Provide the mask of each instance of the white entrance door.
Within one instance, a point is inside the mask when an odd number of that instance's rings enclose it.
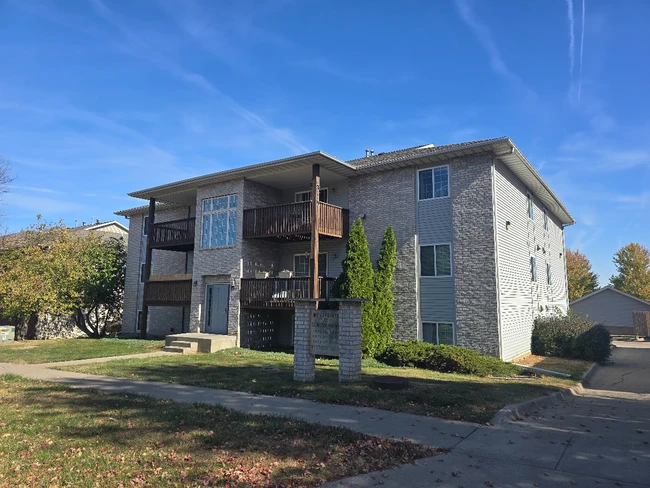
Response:
[[[206,302],[205,333],[222,334],[228,334],[228,328],[229,296],[230,286],[226,284],[219,284],[215,285],[208,285],[206,289]]]

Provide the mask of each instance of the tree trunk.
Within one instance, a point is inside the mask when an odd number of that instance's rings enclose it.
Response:
[[[33,312],[27,322],[27,329],[24,338],[26,340],[36,340],[36,327],[38,323],[39,315]]]

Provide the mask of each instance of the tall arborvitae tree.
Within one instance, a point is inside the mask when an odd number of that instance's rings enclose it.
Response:
[[[391,342],[392,335],[395,325],[393,311],[393,304],[394,298],[392,290],[393,276],[396,265],[396,258],[397,246],[395,236],[391,227],[388,227],[385,232],[375,275],[374,306],[374,325],[376,332],[377,340],[374,355],[381,354]]]
[[[578,299],[585,295],[594,291],[599,288],[598,280],[598,276],[592,271],[591,264],[585,255],[577,251],[573,251],[566,249],[566,261],[568,285],[569,296],[569,300],[573,301]]]
[[[637,243],[631,243],[621,248],[615,255],[613,259],[617,269],[618,274],[611,277],[610,282],[616,289],[635,296],[644,300],[650,301],[650,251],[643,246]]]
[[[365,356],[372,356],[377,344],[376,333],[373,323],[373,304],[374,274],[366,234],[360,217],[354,223],[351,229],[346,247],[347,255],[342,264],[343,270],[335,285],[335,295],[341,298],[360,298],[370,300],[362,304],[362,351]]]

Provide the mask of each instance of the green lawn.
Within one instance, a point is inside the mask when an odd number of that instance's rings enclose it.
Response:
[[[18,341],[10,343],[0,344],[0,363],[5,362],[27,364],[53,362],[125,355],[159,351],[164,345],[164,341],[107,338],[101,339],[87,339],[63,339],[36,341]]]
[[[373,360],[364,360],[362,381],[354,384],[339,384],[337,377],[338,360],[317,360],[316,383],[301,383],[293,381],[293,356],[289,354],[253,351],[245,349],[229,349],[212,354],[157,357],[153,358],[118,360],[107,363],[60,368],[73,371],[225,389],[271,395],[303,398],[329,403],[371,407],[464,421],[487,422],[502,407],[547,394],[575,384],[575,381],[544,377],[536,379],[496,379],[454,374],[444,374],[415,368],[392,368]],[[394,392],[374,390],[370,385],[372,377],[378,375],[394,375],[410,377],[412,386],[407,390]],[[262,371],[261,366],[275,366],[279,371]]]
[[[435,454],[435,450],[406,442],[378,439],[344,429],[279,418],[242,414],[219,407],[203,405],[188,405],[133,395],[109,395],[87,390],[78,390],[59,385],[28,380],[15,376],[0,376],[0,396],[2,403],[0,422],[0,486],[50,487],[161,486],[306,487],[373,470],[389,468]]]

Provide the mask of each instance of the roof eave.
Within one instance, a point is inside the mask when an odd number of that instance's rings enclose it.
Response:
[[[144,199],[155,198],[165,194],[176,193],[200,187],[209,184],[224,181],[228,181],[249,176],[253,176],[258,172],[264,172],[290,164],[313,159],[322,159],[322,163],[334,163],[339,170],[350,175],[354,174],[354,168],[346,163],[322,151],[321,150],[272,161],[227,170],[206,175],[196,177],[129,193],[131,197]]]

